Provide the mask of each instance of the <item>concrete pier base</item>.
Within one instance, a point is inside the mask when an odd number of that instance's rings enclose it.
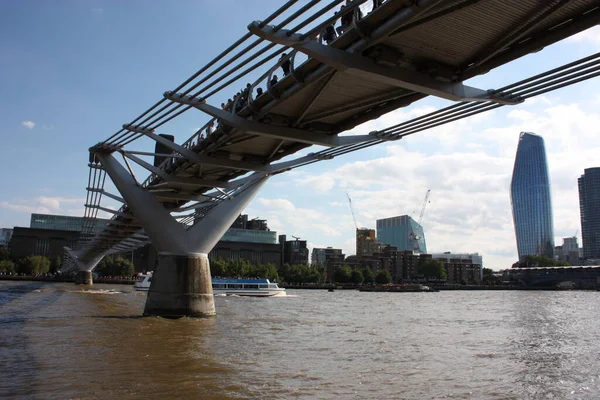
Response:
[[[77,271],[77,273],[75,277],[75,284],[89,285],[93,285],[92,271]]]
[[[210,273],[209,261],[206,254],[199,254],[177,255],[159,253],[157,262],[145,306],[144,316],[159,316],[169,318],[192,317],[208,317],[216,315]]]

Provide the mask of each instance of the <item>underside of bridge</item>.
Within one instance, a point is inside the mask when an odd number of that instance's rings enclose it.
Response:
[[[354,0],[334,17],[332,10],[344,1],[328,2],[313,1],[301,6],[290,0],[263,21],[251,22],[247,34],[174,90],[168,91],[154,106],[106,140],[90,148],[90,174],[85,216],[92,222],[100,209],[115,215],[100,234],[87,227],[78,246],[69,252],[71,262],[64,267],[90,272],[104,255],[130,250],[152,242],[160,252],[144,313],[167,316],[206,316],[215,314],[207,254],[270,176],[392,140],[497,107],[518,104],[532,96],[597,76],[598,55],[494,91],[468,86],[462,82],[598,24],[600,11],[595,0],[388,0],[373,10],[372,1]],[[379,131],[348,135],[342,133],[393,110],[410,105],[429,95],[457,102],[454,106]],[[186,111],[208,119],[207,124],[181,145],[173,142],[168,123]],[[216,93],[244,84],[247,74],[256,70],[263,74],[225,108],[210,102]],[[326,44],[318,34],[345,14],[352,15],[351,21],[335,39]],[[132,150],[133,144],[146,140],[155,144],[155,152]],[[130,162],[150,172],[146,180],[138,182]],[[117,212],[101,205],[102,197],[123,203]],[[104,190],[106,174],[111,179],[121,195]],[[294,158],[295,153],[315,145],[317,149]]]

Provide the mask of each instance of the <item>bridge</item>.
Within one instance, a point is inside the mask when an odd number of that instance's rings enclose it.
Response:
[[[505,271],[508,278],[519,282],[528,287],[555,288],[566,287],[564,288],[600,289],[600,266],[568,266],[564,267],[543,267],[513,268]],[[567,283],[571,283],[571,285],[562,285]]]
[[[91,147],[84,228],[77,246],[67,250],[69,256],[62,271],[77,270],[80,283],[91,283],[91,272],[105,255],[131,250],[151,242],[160,252],[143,314],[173,317],[215,315],[207,254],[270,177],[300,167],[401,138],[440,125],[500,107],[517,105],[529,98],[598,76],[598,54],[494,90],[471,87],[462,82],[594,26],[600,21],[600,10],[595,0],[410,0],[298,1],[290,0],[263,20],[249,23],[247,33],[174,89],[166,92],[154,105],[105,140]],[[344,133],[363,123],[429,96],[434,96],[455,102],[451,106],[377,131],[354,134]],[[207,123],[181,145],[174,142],[173,121],[185,113],[195,113]],[[100,210],[114,214],[101,233],[93,233],[94,222]],[[131,164],[148,171],[147,179],[138,181]],[[228,93],[232,100],[220,105],[213,101],[217,94]],[[117,211],[103,205],[106,198],[123,203]],[[111,193],[104,188],[107,175],[120,193]],[[149,143],[154,144],[155,152],[139,150]],[[297,152],[312,147],[314,151],[296,157]],[[246,85],[249,75],[260,77]]]

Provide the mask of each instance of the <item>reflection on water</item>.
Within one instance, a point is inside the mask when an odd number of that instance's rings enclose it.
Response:
[[[350,291],[291,291],[289,297],[264,299],[233,297],[216,297],[217,318],[175,320],[140,317],[147,294],[134,292],[130,286],[96,285],[92,291],[83,291],[71,284],[0,282],[0,398],[201,398],[205,399],[268,398],[346,398],[351,399],[396,398],[408,399],[453,398],[541,399],[552,398],[599,398],[600,363],[597,359],[599,332],[597,318],[600,302],[598,292],[509,292],[365,293]]]

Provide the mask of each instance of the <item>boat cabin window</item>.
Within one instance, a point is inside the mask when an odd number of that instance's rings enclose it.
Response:
[[[268,285],[266,284],[261,284],[257,286],[259,286],[259,288],[268,288]]]
[[[217,284],[213,284],[213,288],[216,289],[223,289],[227,286],[224,284],[219,283]]]
[[[247,289],[258,289],[259,285],[257,284],[246,284],[243,286]]]
[[[243,285],[241,284],[229,284],[227,285],[229,289],[241,289]]]

